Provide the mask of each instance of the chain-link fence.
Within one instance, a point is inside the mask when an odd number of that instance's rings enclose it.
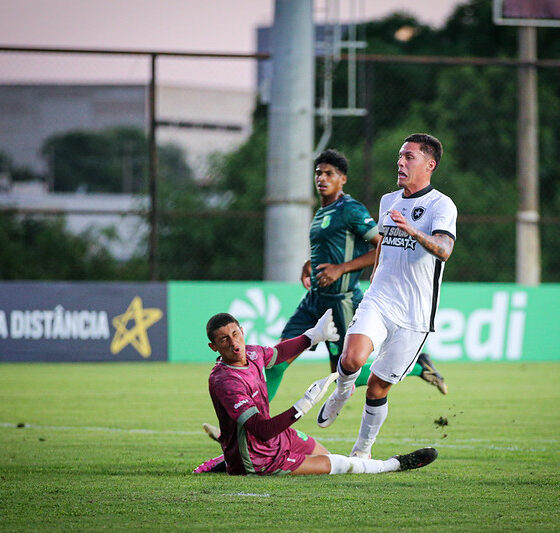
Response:
[[[0,139],[0,192],[2,255],[1,271],[3,279],[150,279],[150,260],[157,261],[158,279],[262,279],[263,266],[267,128],[267,107],[259,102],[256,92],[157,86],[155,96],[157,155],[157,250],[151,250],[149,205],[150,185],[149,85],[0,85],[1,134]],[[380,196],[396,187],[396,156],[404,138],[412,132],[427,131],[442,139],[445,157],[433,178],[434,186],[453,198],[459,210],[456,248],[446,270],[446,281],[515,281],[516,219],[519,195],[517,173],[517,64],[510,62],[431,58],[408,60],[400,56],[363,57],[358,73],[358,104],[368,112],[363,116],[334,116],[327,145],[343,152],[351,162],[346,191],[365,204],[376,219]],[[556,250],[560,235],[560,194],[555,166],[560,119],[560,77],[558,64],[538,63],[540,228],[543,282],[560,281],[560,253]],[[343,58],[334,73],[333,106],[343,108],[346,89]],[[316,119],[316,140],[324,133],[324,121]],[[258,56],[221,59],[256,63]],[[56,127],[42,127],[47,122]]]
[[[406,63],[401,60],[392,62],[385,58],[367,63],[364,87],[365,103],[368,113],[365,118],[335,118],[331,143],[335,146],[343,146],[352,160],[352,167],[347,188],[373,210],[377,208],[381,195],[395,188],[397,152],[407,134],[425,130],[439,137],[444,147],[444,157],[432,180],[434,186],[453,198],[459,209],[458,238],[453,256],[447,265],[446,281],[515,281],[516,241],[516,217],[520,196],[529,192],[519,188],[517,169],[519,156],[517,144],[518,112],[518,66],[497,61],[480,62],[450,57],[444,65],[436,58]],[[558,180],[554,175],[553,164],[559,130],[560,108],[558,67],[538,69],[539,87],[538,97],[539,119],[538,135],[539,145],[540,228],[542,259],[542,281],[558,281],[559,256],[554,245],[560,236],[559,195]]]

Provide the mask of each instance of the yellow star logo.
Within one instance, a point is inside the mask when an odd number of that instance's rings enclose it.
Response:
[[[155,323],[160,320],[163,314],[161,310],[156,308],[151,308],[143,309],[141,297],[134,297],[125,313],[114,317],[112,323],[116,330],[114,337],[112,340],[110,348],[112,354],[116,355],[130,343],[139,353],[142,357],[147,358],[151,355],[152,351],[147,333],[147,329]],[[131,329],[127,329],[127,326],[130,321],[134,321],[134,325]]]

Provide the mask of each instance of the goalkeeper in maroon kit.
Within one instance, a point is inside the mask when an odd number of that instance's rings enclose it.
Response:
[[[290,427],[321,400],[330,385],[337,377],[335,373],[313,383],[305,392],[304,396],[287,410],[271,418],[269,412],[269,402],[264,370],[295,356],[318,342],[339,340],[332,318],[332,310],[329,309],[314,326],[296,338],[279,343],[273,348],[258,346],[246,346],[242,328],[232,315],[221,313],[212,317],[207,324],[209,347],[220,354],[209,378],[209,390],[220,425],[221,434],[219,439],[224,455],[227,474],[231,475],[318,474],[361,473],[379,473],[412,469],[424,466],[435,460],[438,452],[432,448],[424,448],[405,455],[397,455],[384,461],[331,454],[313,438]]]

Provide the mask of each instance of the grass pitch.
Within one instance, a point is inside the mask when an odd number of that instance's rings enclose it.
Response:
[[[560,363],[438,364],[450,387],[447,397],[415,376],[394,387],[389,398],[389,416],[373,449],[375,457],[384,458],[431,444],[441,452],[436,462],[423,469],[393,474],[258,478],[191,474],[192,469],[205,459],[219,454],[218,446],[200,429],[203,422],[216,422],[206,386],[210,365],[202,364],[4,364],[0,366],[0,531],[142,531],[413,531],[558,531],[560,527],[560,386]],[[359,388],[334,425],[324,430],[315,425],[317,407],[294,426],[316,437],[334,453],[349,454],[359,426],[364,390]],[[288,371],[271,408],[274,415],[298,399],[310,383],[328,372],[327,363],[295,363]]]

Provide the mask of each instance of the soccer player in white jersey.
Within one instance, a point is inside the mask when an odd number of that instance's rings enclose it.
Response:
[[[457,210],[452,200],[431,186],[431,176],[439,164],[443,150],[439,140],[429,134],[414,134],[407,137],[399,152],[397,164],[399,190],[386,194],[381,198],[378,223],[383,242],[378,246],[372,281],[349,326],[342,355],[339,361],[337,387],[321,408],[317,419],[319,427],[326,427],[332,424],[351,395],[355,381],[374,348],[380,351],[371,366],[360,430],[352,451],[354,456],[367,457],[371,456],[371,448],[388,413],[387,395],[392,385],[401,381],[414,366],[429,332],[434,330],[434,319],[437,308],[444,265],[451,255],[455,243]]]

